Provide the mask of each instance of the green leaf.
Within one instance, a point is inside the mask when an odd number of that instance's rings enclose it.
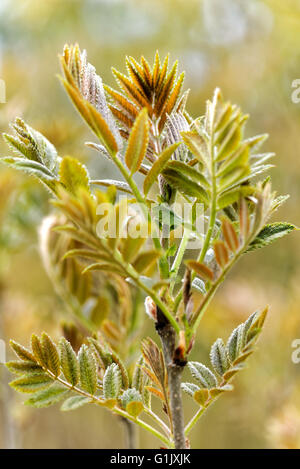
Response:
[[[56,172],[58,157],[56,149],[42,134],[29,126],[21,119],[18,117],[12,125],[12,127],[15,131],[17,135],[16,137],[7,134],[3,134],[4,139],[12,150],[16,152],[18,156],[25,157],[26,159],[38,162],[40,163],[50,170]]]
[[[107,149],[109,153],[115,154],[119,151],[118,145],[116,139],[107,122],[91,103],[85,101],[85,105],[90,114],[93,125],[94,132],[95,132],[99,139]]]
[[[61,338],[59,344],[60,354],[61,368],[66,380],[74,387],[79,381],[80,376],[79,371],[79,366],[76,355],[71,345],[65,338]]]
[[[57,349],[55,345],[49,336],[45,333],[43,333],[41,337],[41,342],[46,363],[47,363],[47,369],[51,371],[56,377],[59,376],[60,372],[60,364],[59,355]]]
[[[137,117],[133,126],[128,140],[128,144],[125,155],[125,161],[132,174],[138,171],[146,154],[149,138],[149,123],[147,110],[148,109],[144,108]]]
[[[191,166],[183,162],[179,161],[172,161],[167,164],[167,169],[170,169],[175,171],[178,173],[183,174],[188,178],[206,188],[208,188],[209,184],[207,180],[203,174],[202,173]]]
[[[23,171],[42,180],[42,181],[46,183],[49,181],[56,181],[56,178],[53,173],[49,170],[41,163],[23,158],[15,157],[0,157],[0,162],[4,163],[12,167]]]
[[[89,190],[89,176],[86,167],[82,164],[76,159],[69,157],[64,157],[61,162],[59,170],[59,175],[60,181],[66,189],[69,192],[75,196],[78,192],[78,188],[84,188]]]
[[[167,164],[172,155],[181,143],[174,143],[174,144],[165,149],[159,156],[157,160],[155,161],[146,177],[145,176],[144,183],[144,194],[147,195],[150,189]]]
[[[188,367],[193,377],[200,383],[202,387],[206,388],[210,389],[208,388],[216,387],[218,383],[217,379],[213,373],[204,365],[198,362],[188,362]]]
[[[39,338],[34,334],[32,334],[31,339],[31,348],[33,352],[35,359],[42,367],[47,368],[47,363],[46,358],[44,355],[44,351],[41,343]]]
[[[6,366],[10,372],[20,375],[40,373],[42,371],[43,371],[41,367],[34,362],[32,361],[22,361],[24,362],[18,361],[11,361],[6,363]]]
[[[203,137],[198,132],[194,131],[189,131],[185,132],[181,132],[181,135],[185,144],[191,152],[201,163],[205,163],[207,166],[209,159],[209,153],[207,143]]]
[[[229,392],[233,390],[234,389],[232,385],[228,384],[223,386],[211,389],[210,392],[211,397],[214,399],[220,395],[221,394],[225,392]]]
[[[31,351],[30,351],[24,347],[13,340],[10,340],[10,345],[11,347],[19,358],[24,361],[36,362],[35,358]]]
[[[211,349],[210,356],[211,363],[215,371],[221,376],[228,370],[229,366],[229,362],[228,360],[226,348],[222,339],[218,338],[216,341],[213,345]]]
[[[142,367],[144,363],[144,359],[141,355],[135,366],[133,374],[132,383],[132,387],[139,391],[140,392],[142,392],[143,388],[143,382],[144,374],[142,370]]]
[[[244,178],[249,175],[250,170],[248,166],[244,165],[246,166],[238,166],[233,169],[223,177],[219,179],[218,188],[220,192],[221,192],[230,187],[237,184],[242,182],[243,178]]]
[[[181,386],[182,390],[186,393],[192,397],[194,396],[194,393],[200,389],[196,384],[192,383],[182,383]]]
[[[51,378],[44,373],[38,373],[40,374],[35,374],[27,376],[24,376],[13,381],[9,383],[12,388],[19,392],[26,393],[32,393],[38,390],[43,389],[51,385],[50,384],[54,382]]]
[[[79,364],[80,370],[80,382],[82,389],[93,395],[97,389],[97,370],[95,358],[89,348],[84,344],[80,348],[78,355]]]
[[[109,350],[106,349],[99,341],[94,338],[88,338],[88,342],[92,347],[96,354],[97,358],[100,363],[102,368],[106,368],[110,365],[111,365],[113,361],[112,359],[112,355]]]
[[[253,194],[255,192],[255,188],[252,186],[245,186],[247,185],[231,189],[224,192],[219,196],[217,200],[217,204],[218,210],[224,209],[226,207],[233,204],[238,201],[241,197],[246,197]]]
[[[121,389],[122,379],[120,370],[118,365],[114,363],[107,368],[103,378],[103,395],[104,399],[114,399],[118,398]]]
[[[118,366],[121,374],[122,382],[122,388],[126,390],[129,386],[129,378],[127,370],[125,365],[120,357],[115,351],[111,351],[111,357],[114,363],[116,363]]]
[[[55,384],[54,385],[43,391],[36,393],[29,399],[25,401],[25,405],[31,406],[37,408],[41,408],[48,407],[60,401],[65,398],[69,391],[65,387]]]
[[[126,409],[127,413],[133,417],[136,418],[143,412],[144,408],[144,406],[142,402],[136,401],[134,401],[127,404]]]
[[[65,412],[66,411],[76,410],[77,409],[83,406],[92,402],[92,400],[90,398],[82,396],[73,396],[64,401],[64,403],[62,405],[60,410]]]
[[[298,228],[294,225],[289,223],[283,222],[276,222],[274,223],[265,225],[264,227],[256,237],[251,243],[247,250],[247,252],[253,251],[269,245],[273,243],[276,240],[286,235],[291,232]]]
[[[166,168],[163,172],[164,177],[171,187],[178,190],[184,194],[188,196],[195,197],[201,201],[206,204],[208,203],[208,195],[204,188],[196,182],[190,179],[185,175],[175,170]]]
[[[206,292],[205,283],[200,279],[196,277],[195,278],[192,282],[192,289],[193,289],[201,293],[201,294],[205,294]]]
[[[204,406],[209,397],[209,393],[208,389],[198,389],[200,390],[196,390],[193,396],[194,400],[201,406]]]
[[[237,357],[238,357],[242,350],[245,344],[245,325],[244,323],[239,325],[236,329],[234,329],[228,340],[226,347],[229,359],[230,359],[231,363],[233,363]]]

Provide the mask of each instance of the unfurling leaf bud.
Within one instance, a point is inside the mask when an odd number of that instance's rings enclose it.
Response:
[[[132,388],[127,390],[122,394],[121,399],[122,407],[132,416],[136,418],[143,410],[142,396],[141,395],[135,388]]]
[[[157,320],[157,307],[152,298],[148,296],[145,300],[145,310],[147,314],[150,318],[156,322]]]

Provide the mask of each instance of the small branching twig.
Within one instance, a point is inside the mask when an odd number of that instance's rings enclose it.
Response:
[[[76,45],[65,47],[61,60],[63,74],[62,83],[74,105],[97,139],[87,145],[115,164],[124,180],[116,181],[91,177],[87,168],[76,159],[69,157],[60,158],[55,148],[45,137],[18,118],[12,125],[15,135],[3,134],[14,155],[2,158],[2,162],[35,176],[52,193],[54,213],[44,221],[41,231],[41,252],[46,269],[65,308],[74,318],[76,324],[63,328],[70,341],[60,338],[58,347],[45,332],[40,339],[33,334],[30,351],[12,341],[12,347],[20,360],[7,363],[9,370],[20,376],[10,384],[16,391],[32,394],[26,403],[35,407],[45,407],[63,400],[62,411],[72,410],[86,404],[94,404],[108,409],[127,423],[128,447],[135,447],[132,424],[139,426],[158,438],[168,448],[182,449],[188,447],[187,436],[207,408],[224,392],[232,389],[230,382],[252,352],[264,322],[266,311],[255,314],[234,330],[226,345],[218,338],[211,350],[212,371],[202,364],[188,360],[201,319],[217,290],[243,254],[267,245],[294,230],[295,226],[288,223],[269,223],[269,217],[288,197],[277,197],[268,178],[257,183],[257,177],[271,168],[267,162],[274,154],[258,152],[267,135],[244,138],[244,128],[248,117],[236,106],[224,100],[218,88],[208,103],[205,115],[194,119],[186,111],[188,91],[182,93],[184,73],[177,76],[177,61],[170,68],[168,55],[162,62],[157,51],[152,68],[143,56],[140,62],[131,57],[126,58],[127,76],[113,69],[120,91],[105,86],[83,51]],[[145,311],[153,321],[163,349],[150,339],[141,340],[140,297],[146,294]],[[181,387],[200,405],[189,423],[185,425]],[[193,259],[188,255],[189,241],[202,238],[203,244]],[[182,373],[186,364],[198,383],[181,383]],[[189,204],[188,221],[176,214],[176,205]],[[205,228],[203,234],[197,231],[197,204],[202,205],[201,216]],[[151,397],[160,400],[163,414],[155,413],[151,406]],[[183,228],[180,243],[175,243],[178,228]],[[141,189],[136,180],[137,172],[144,178]],[[113,235],[106,228],[111,222],[114,227]],[[136,358],[142,340],[141,357]],[[199,304],[195,299],[195,293],[201,295]],[[132,208],[139,203],[140,212]]]

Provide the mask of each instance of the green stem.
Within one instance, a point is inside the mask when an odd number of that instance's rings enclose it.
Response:
[[[206,402],[205,406],[201,407],[200,408],[197,412],[192,418],[185,428],[185,435],[187,436],[197,422],[205,412],[209,406],[215,402],[220,396],[212,397]]]
[[[187,436],[191,430],[203,414],[206,410],[207,407],[201,407],[197,412],[186,426],[185,429],[185,435]]]
[[[150,409],[145,407],[144,412],[152,418],[164,431],[169,438],[171,433],[170,430],[166,424]]]
[[[141,420],[133,417],[125,411],[116,407],[113,409],[113,412],[135,423],[151,433],[158,438],[169,447],[171,447],[171,443],[168,438],[167,438],[158,431],[152,427],[148,424]],[[68,383],[60,377],[56,377],[53,373],[46,369],[45,370],[50,377],[61,384],[66,387],[71,391],[73,391],[81,395],[90,399],[94,403],[102,407],[106,407],[105,402],[98,397],[90,394],[84,391],[79,388]]]
[[[172,267],[172,274],[174,277],[170,285],[170,292],[172,293],[176,282],[176,278],[183,258],[189,238],[191,231],[190,229],[185,229],[183,235],[183,236],[176,254]]]
[[[125,411],[119,408],[115,408],[114,407],[113,412],[125,418],[126,418],[140,426],[142,428],[146,430],[159,439],[169,448],[173,447],[173,446],[170,440],[157,430],[142,420],[138,418],[135,418],[130,415]]]

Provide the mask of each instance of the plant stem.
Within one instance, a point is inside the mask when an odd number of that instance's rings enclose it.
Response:
[[[125,411],[116,407],[112,411],[123,417],[130,420],[140,426],[144,429],[148,431],[159,439],[165,444],[166,444],[168,448],[172,447],[172,445],[169,439],[162,434],[151,426],[138,418],[135,418],[131,416]]]
[[[173,434],[174,444],[176,449],[186,449],[186,442],[184,430],[184,421],[181,386],[181,377],[184,367],[185,366],[175,362],[173,358],[176,344],[175,337],[175,332],[171,324],[168,323],[161,326],[157,324],[158,333],[161,339],[168,375],[168,381],[170,396],[170,405]]]
[[[176,282],[176,278],[184,255],[191,231],[190,229],[185,229],[183,235],[183,236],[176,254],[172,267],[172,274],[174,277],[170,285],[170,292],[172,293],[173,290]]]
[[[170,431],[168,427],[154,412],[150,409],[146,407],[144,410],[147,415],[148,415],[155,420],[158,424],[164,431],[169,438],[170,436]]]
[[[134,423],[135,423],[151,433],[158,438],[169,447],[171,447],[171,444],[168,438],[167,438],[157,430],[145,422],[139,419],[133,417],[125,411],[117,407],[113,407],[112,411],[120,416],[129,420]],[[102,407],[106,407],[106,402],[97,396],[89,394],[89,393],[84,391],[76,386],[72,386],[72,385],[61,378],[60,377],[56,377],[53,373],[46,369],[43,370],[54,380],[58,382],[70,390],[75,392],[90,399],[92,403],[94,403]]]
[[[191,430],[203,414],[206,410],[207,407],[200,407],[200,408],[197,412],[192,418],[185,428],[185,435],[187,436]]]

